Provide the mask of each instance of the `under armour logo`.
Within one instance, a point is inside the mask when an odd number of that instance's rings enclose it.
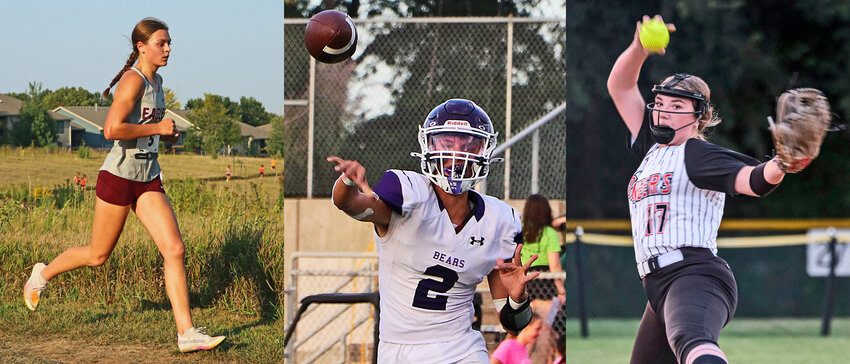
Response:
[[[470,240],[470,245],[473,245],[477,243],[480,245],[478,246],[483,246],[485,238],[483,236],[479,239],[481,240],[476,240],[475,237],[470,237],[471,241]]]

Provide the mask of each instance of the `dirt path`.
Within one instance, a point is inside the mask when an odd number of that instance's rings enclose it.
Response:
[[[189,353],[187,357],[181,358],[176,350],[171,350],[160,348],[137,345],[94,345],[84,341],[61,338],[55,338],[43,340],[33,343],[31,338],[13,336],[7,333],[0,332],[0,362],[5,363],[189,363],[194,361]]]

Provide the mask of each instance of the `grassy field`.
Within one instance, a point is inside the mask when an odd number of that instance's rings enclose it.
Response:
[[[162,280],[162,259],[149,235],[132,213],[129,218],[115,250],[105,265],[97,268],[83,268],[60,275],[49,283],[38,312],[29,312],[23,304],[20,290],[34,262],[47,262],[68,247],[87,244],[91,233],[96,175],[104,155],[96,152],[90,159],[81,158],[75,153],[27,149],[0,149],[0,260],[0,343],[0,361],[45,362],[114,361],[129,362],[280,362],[283,352],[283,224],[281,191],[282,183],[269,166],[269,158],[218,158],[190,155],[165,155],[160,158],[165,174],[164,185],[175,210],[186,247],[186,260],[190,297],[196,326],[208,326],[210,334],[228,334],[228,339],[215,351],[181,356],[176,349],[176,330]],[[66,182],[78,171],[89,176],[89,189],[81,192]],[[46,346],[66,346],[66,350],[20,359],[20,354],[35,355]],[[230,182],[223,181],[225,164],[231,164],[234,177]],[[129,356],[114,357],[115,347],[124,347]],[[266,164],[266,177],[259,179],[256,167]],[[21,208],[24,197],[28,204]]]
[[[47,187],[70,182],[77,172],[87,175],[89,188],[96,186],[96,178],[107,152],[92,150],[89,158],[80,158],[78,153],[59,150],[51,152],[41,148],[16,148],[0,147],[0,193],[6,191],[12,186],[24,185],[32,188]],[[174,155],[162,154],[158,159],[163,172],[163,180],[191,178],[209,183],[210,186],[246,186],[252,183],[258,185],[276,198],[279,182],[278,178],[282,175],[283,161],[277,160],[277,169],[271,170],[271,158],[233,157],[219,157],[215,159],[208,156],[189,154]],[[230,182],[225,182],[224,170],[227,165],[231,166],[232,178]],[[259,178],[259,168],[262,163],[265,168],[265,178]]]
[[[731,363],[768,364],[847,363],[850,357],[850,318],[833,319],[831,335],[827,337],[820,336],[820,320],[815,318],[809,319],[757,319],[735,318],[722,332],[719,344],[727,355]],[[589,338],[581,338],[579,321],[570,319],[567,324],[567,363],[628,363],[639,320],[616,320],[608,319],[590,320],[588,326]]]

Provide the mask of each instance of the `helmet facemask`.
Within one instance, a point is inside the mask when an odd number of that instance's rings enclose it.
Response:
[[[461,194],[470,189],[479,181],[486,178],[489,172],[490,162],[490,156],[495,148],[497,134],[461,125],[452,125],[440,125],[432,127],[420,127],[418,137],[422,153],[411,153],[420,158],[422,173],[443,190],[451,194]],[[456,124],[465,124],[461,122]]]

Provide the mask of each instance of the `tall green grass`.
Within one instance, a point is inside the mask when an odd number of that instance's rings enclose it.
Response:
[[[176,214],[186,249],[185,261],[192,307],[207,310],[217,316],[209,319],[214,322],[234,322],[233,314],[255,324],[274,323],[283,318],[283,217],[277,213],[278,198],[269,194],[253,183],[218,188],[205,181],[188,178],[166,180],[165,188]],[[48,187],[35,187],[27,185],[6,186],[0,194],[0,254],[2,261],[0,268],[0,312],[21,305],[20,292],[34,262],[48,262],[69,247],[89,244],[95,199],[94,191],[80,191],[67,183]],[[51,281],[42,299],[42,305],[66,305],[68,315],[92,315],[94,311],[122,312],[144,316],[150,310],[170,310],[164,284],[162,268],[163,260],[149,234],[131,212],[114,252],[103,266],[95,268],[85,267],[59,275]],[[0,322],[0,328],[15,331],[27,330],[13,322]],[[130,327],[147,324],[127,322]],[[26,315],[25,310],[15,314]],[[170,336],[162,340],[171,341]]]

